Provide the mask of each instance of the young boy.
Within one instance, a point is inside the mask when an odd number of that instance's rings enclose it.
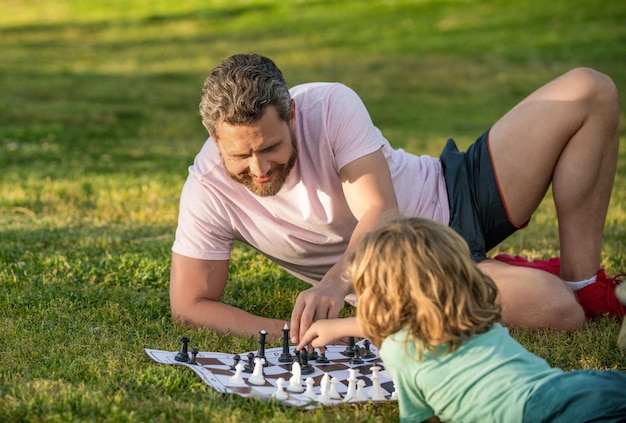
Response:
[[[466,242],[452,230],[435,222],[418,218],[401,218],[367,234],[356,248],[347,268],[347,275],[358,295],[357,318],[316,321],[302,339],[298,347],[322,347],[344,336],[365,336],[380,347],[380,354],[398,389],[400,420],[408,422],[460,421],[465,422],[553,422],[626,421],[626,373],[615,371],[583,370],[564,372],[531,353],[513,339],[500,323],[501,307],[496,301],[498,291],[492,280],[480,272],[472,260]]]

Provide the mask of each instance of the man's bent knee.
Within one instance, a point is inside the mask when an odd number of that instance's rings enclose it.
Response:
[[[552,304],[552,307],[546,311],[546,319],[550,321],[547,326],[558,331],[573,332],[581,328],[586,321],[585,314],[581,306],[576,301],[564,301],[560,304]]]
[[[596,102],[604,102],[611,106],[618,105],[618,93],[617,88],[612,78],[605,74],[590,68],[581,67],[573,69],[564,75],[567,78],[572,78],[575,82],[573,85],[579,99],[587,99]]]
[[[581,328],[585,322],[585,316],[583,311],[579,304],[575,301],[569,301],[565,298],[540,303],[531,308],[523,307],[518,307],[520,304],[503,304],[503,315],[502,322],[504,326],[524,328],[533,330],[546,329],[552,329],[565,332],[573,332]]]
[[[585,321],[585,316],[573,293],[561,279],[549,273],[536,269],[514,266],[492,260],[486,260],[478,264],[479,268],[494,280],[499,290],[498,300],[502,305],[503,324],[507,326],[534,329],[552,328],[561,331],[572,332],[582,327]]]

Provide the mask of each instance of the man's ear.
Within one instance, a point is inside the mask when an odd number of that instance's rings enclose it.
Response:
[[[206,130],[209,134],[212,139],[216,141],[217,139],[217,138],[214,133],[212,133],[207,124],[203,121],[202,124]]]
[[[295,129],[296,108],[296,106],[295,100],[293,100],[292,98],[291,103],[291,109],[290,114],[289,125],[292,131]]]

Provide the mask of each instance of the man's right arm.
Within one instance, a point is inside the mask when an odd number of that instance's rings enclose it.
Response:
[[[170,303],[173,319],[181,323],[190,324],[196,327],[206,327],[214,330],[219,333],[229,333],[255,336],[264,328],[271,336],[278,337],[282,335],[282,328],[286,322],[278,320],[256,316],[240,309],[220,302],[228,278],[229,260],[205,260],[190,258],[173,252],[172,256],[170,282]]]

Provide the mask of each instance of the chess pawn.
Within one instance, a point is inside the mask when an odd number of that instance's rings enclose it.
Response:
[[[365,385],[365,381],[363,379],[359,379],[357,382],[357,387],[356,391],[355,400],[360,402],[363,401],[367,401],[368,399],[364,392]]]
[[[339,400],[341,399],[341,395],[339,393],[337,389],[337,387],[340,382],[338,378],[334,377],[330,380],[330,389],[328,393],[328,398],[333,399]]]
[[[357,345],[353,350],[353,356],[351,357],[350,362],[352,364],[363,364],[364,361],[361,359],[360,354],[360,349]]]
[[[197,348],[193,347],[191,351],[191,357],[188,362],[188,364],[195,365],[199,364],[198,363],[196,360],[196,358],[199,352]]]
[[[330,363],[330,361],[326,356],[325,350],[319,354],[315,361],[318,363],[322,364],[326,364]]]
[[[243,378],[242,377],[242,373],[244,368],[244,364],[240,362],[234,367],[236,371],[234,375],[229,378],[229,382],[234,385],[239,386],[246,386],[246,384]]]
[[[313,349],[308,355],[308,360],[311,361],[315,361],[317,360],[319,356],[315,349]]]
[[[308,363],[308,354],[306,350],[307,349],[304,349],[300,351],[300,352],[301,374],[306,375],[313,374],[315,369],[314,369],[312,365]]]
[[[281,377],[279,377],[276,382],[277,388],[276,392],[273,394],[274,398],[281,401],[286,400],[287,400],[289,396],[287,392],[286,393],[284,389],[285,379]]]
[[[394,389],[391,395],[390,399],[393,400],[398,400],[398,395],[397,388],[394,381],[393,388],[394,386]]]
[[[252,373],[254,369],[254,362],[255,354],[251,352],[247,354],[247,363],[245,364],[244,369],[243,371],[246,373]]]
[[[240,361],[241,359],[240,355],[236,354],[233,357],[233,363],[230,367],[231,370],[235,370],[237,365]]]
[[[307,387],[305,392],[304,395],[311,399],[316,400],[317,400],[318,396],[317,395],[314,391],[313,388],[314,382],[313,378],[309,377],[305,380],[305,383]]]

